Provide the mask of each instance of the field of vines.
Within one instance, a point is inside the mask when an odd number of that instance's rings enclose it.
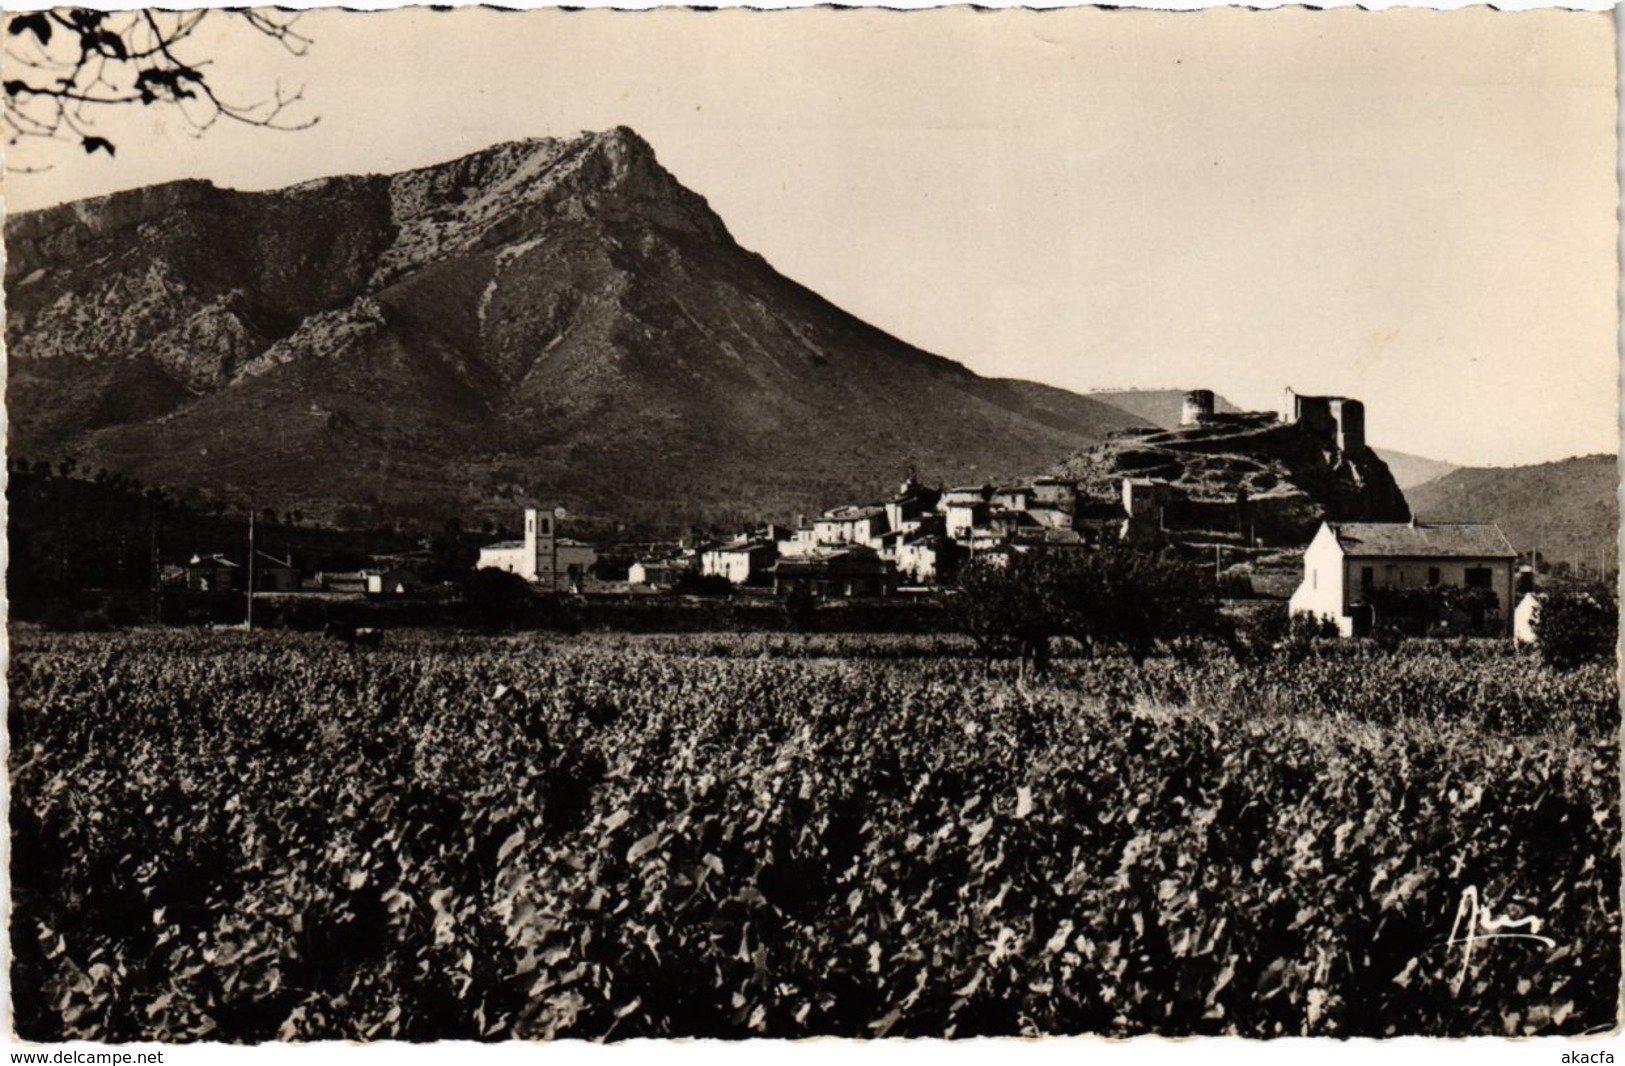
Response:
[[[1557,674],[1498,645],[1419,645],[1394,654],[1331,646],[1242,664],[1201,648],[1146,663],[1062,657],[1042,679],[983,664],[950,638],[395,636],[379,650],[350,650],[303,634],[159,632],[69,636],[13,631],[9,680],[13,1008],[18,1035],[37,1041],[843,1036],[1576,1034],[1613,1028],[1621,974],[1618,701],[1611,667]]]

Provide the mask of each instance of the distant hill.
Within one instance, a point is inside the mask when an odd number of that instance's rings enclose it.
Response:
[[[1407,492],[1414,487],[1444,476],[1459,468],[1454,464],[1385,448],[1373,448],[1388,466],[1398,486]]]
[[[1130,389],[1090,391],[1086,394],[1090,399],[1109,404],[1123,411],[1163,429],[1173,429],[1179,425],[1186,389]],[[1215,395],[1215,413],[1235,413],[1241,410],[1222,396]]]
[[[1612,565],[1617,553],[1619,522],[1617,457],[1602,453],[1543,464],[1513,467],[1461,468],[1405,492],[1419,520],[1495,520],[1519,551],[1539,550],[1548,561],[1594,565],[1600,556]]]
[[[449,516],[510,522],[527,501],[568,507],[576,531],[756,521],[877,495],[914,470],[925,481],[997,480],[1042,467],[1143,419],[1105,402],[1029,382],[984,378],[859,321],[740,247],[702,197],[682,186],[637,134],[623,128],[567,139],[504,143],[455,161],[401,174],[334,178],[258,194],[184,181],[7,217],[5,227],[10,454],[36,461],[72,456],[86,467],[354,528],[404,520],[435,528]]]

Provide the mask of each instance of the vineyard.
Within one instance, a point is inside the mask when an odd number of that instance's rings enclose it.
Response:
[[[364,652],[289,633],[12,634],[10,674],[13,1007],[17,1033],[32,1040],[466,1039],[1044,1034],[1436,1035],[1581,1033],[1614,1027],[1621,973],[1618,709],[1611,667],[1559,673],[1490,645],[1412,647],[1397,655],[1335,646],[1241,664],[1201,647],[1146,662],[1062,657],[1041,682],[980,662],[956,639],[762,635],[635,638],[404,636]]]

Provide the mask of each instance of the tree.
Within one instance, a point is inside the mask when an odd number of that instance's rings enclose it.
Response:
[[[95,131],[96,116],[130,105],[172,107],[199,134],[222,120],[269,129],[296,130],[313,126],[316,118],[296,119],[290,113],[302,99],[302,91],[287,92],[277,85],[269,98],[246,102],[221,95],[211,60],[199,54],[199,28],[229,18],[272,41],[294,56],[303,56],[311,43],[295,29],[299,15],[267,9],[114,12],[75,8],[13,14],[5,21],[4,125],[9,146],[27,137],[76,141],[85,153],[115,154],[115,143]]]
[[[490,568],[474,570],[463,582],[463,598],[476,626],[489,631],[511,629],[521,621],[533,604],[534,598],[527,582],[516,574]]]
[[[1618,607],[1606,586],[1551,591],[1541,603],[1534,625],[1539,650],[1544,661],[1558,669],[1573,669],[1589,661],[1604,660],[1614,656],[1618,638]]]
[[[1018,554],[1007,559],[977,562],[962,571],[959,591],[950,600],[953,618],[987,658],[1019,658],[1040,672],[1047,668],[1052,639],[1070,635],[1092,650],[1113,647],[1126,651],[1138,664],[1150,656],[1158,642],[1180,636],[1203,637],[1220,635],[1217,588],[1209,570],[1177,559],[1118,546],[1083,552]]]
[[[818,607],[816,595],[803,583],[798,582],[791,588],[786,596],[783,604],[786,623],[792,629],[799,632],[811,632],[816,624]]]
[[[1071,628],[1069,594],[1074,593],[1068,567],[1056,555],[1030,554],[974,561],[961,569],[958,588],[948,599],[948,609],[955,626],[971,638],[985,659],[1020,658],[1024,669],[1029,662],[1038,673],[1047,670],[1051,641]]]
[[[474,572],[478,559],[478,549],[467,543],[461,536],[461,525],[454,519],[447,523],[444,532],[432,538],[429,548],[430,561],[422,576],[431,582],[444,581],[463,581]]]
[[[1072,634],[1089,646],[1116,645],[1127,652],[1139,664],[1153,652],[1156,642],[1178,636],[1209,637],[1219,634],[1218,590],[1210,569],[1169,556],[1116,547],[1080,554]]]

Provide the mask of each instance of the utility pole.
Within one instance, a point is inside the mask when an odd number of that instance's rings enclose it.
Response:
[[[561,533],[560,524],[567,514],[566,509],[560,504],[553,509],[551,547],[551,562],[550,566],[552,590],[555,595],[558,591],[558,544]]]
[[[151,568],[151,609],[152,621],[156,624],[162,624],[162,590],[161,579],[162,569],[160,559],[158,532],[158,517],[155,509],[149,500],[149,521]]]
[[[250,507],[248,542],[248,549],[246,629],[252,630],[255,569],[255,515],[252,503]]]

